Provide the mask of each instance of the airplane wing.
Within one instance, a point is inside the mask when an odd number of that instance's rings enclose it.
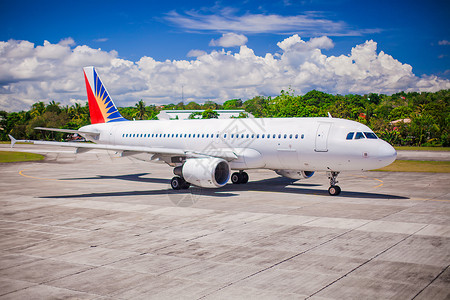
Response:
[[[30,143],[38,145],[45,145],[75,148],[76,153],[80,153],[95,149],[120,152],[122,156],[143,153],[155,154],[159,157],[184,157],[189,158],[212,157],[222,158],[228,161],[236,160],[239,157],[230,149],[216,149],[206,150],[203,152],[179,149],[175,149],[159,147],[133,146],[131,145],[117,145],[101,144],[78,142],[59,142],[51,141],[29,140],[17,140],[9,134],[11,141],[11,147],[13,147],[15,143],[19,142]]]

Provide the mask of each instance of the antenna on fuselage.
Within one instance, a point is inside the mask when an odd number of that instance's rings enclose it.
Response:
[[[331,116],[330,112],[328,112],[328,117],[331,118],[332,118],[332,114]]]

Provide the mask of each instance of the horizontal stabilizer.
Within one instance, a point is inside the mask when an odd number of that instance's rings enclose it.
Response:
[[[38,127],[33,128],[35,129],[42,130],[59,132],[75,134],[86,135],[93,137],[98,137],[100,134],[101,133],[82,131],[78,130],[64,129],[54,128]]]
[[[17,142],[24,143],[34,143],[34,141],[30,140],[18,140],[16,139],[12,136],[8,134],[9,137],[11,141],[11,147],[12,149]]]

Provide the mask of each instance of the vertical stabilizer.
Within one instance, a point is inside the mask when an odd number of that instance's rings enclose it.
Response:
[[[120,113],[115,105],[97,73],[94,67],[84,67],[84,73],[89,106],[91,122],[92,124],[112,122],[123,121],[127,121]]]

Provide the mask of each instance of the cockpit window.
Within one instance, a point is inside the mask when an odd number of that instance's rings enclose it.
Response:
[[[363,133],[361,132],[357,132],[355,138],[356,139],[364,139],[365,137]]]
[[[371,139],[377,139],[377,137],[375,133],[371,132],[364,132],[364,133],[366,137],[366,138]]]
[[[354,135],[354,132],[349,132],[346,138],[348,140],[352,140]]]

